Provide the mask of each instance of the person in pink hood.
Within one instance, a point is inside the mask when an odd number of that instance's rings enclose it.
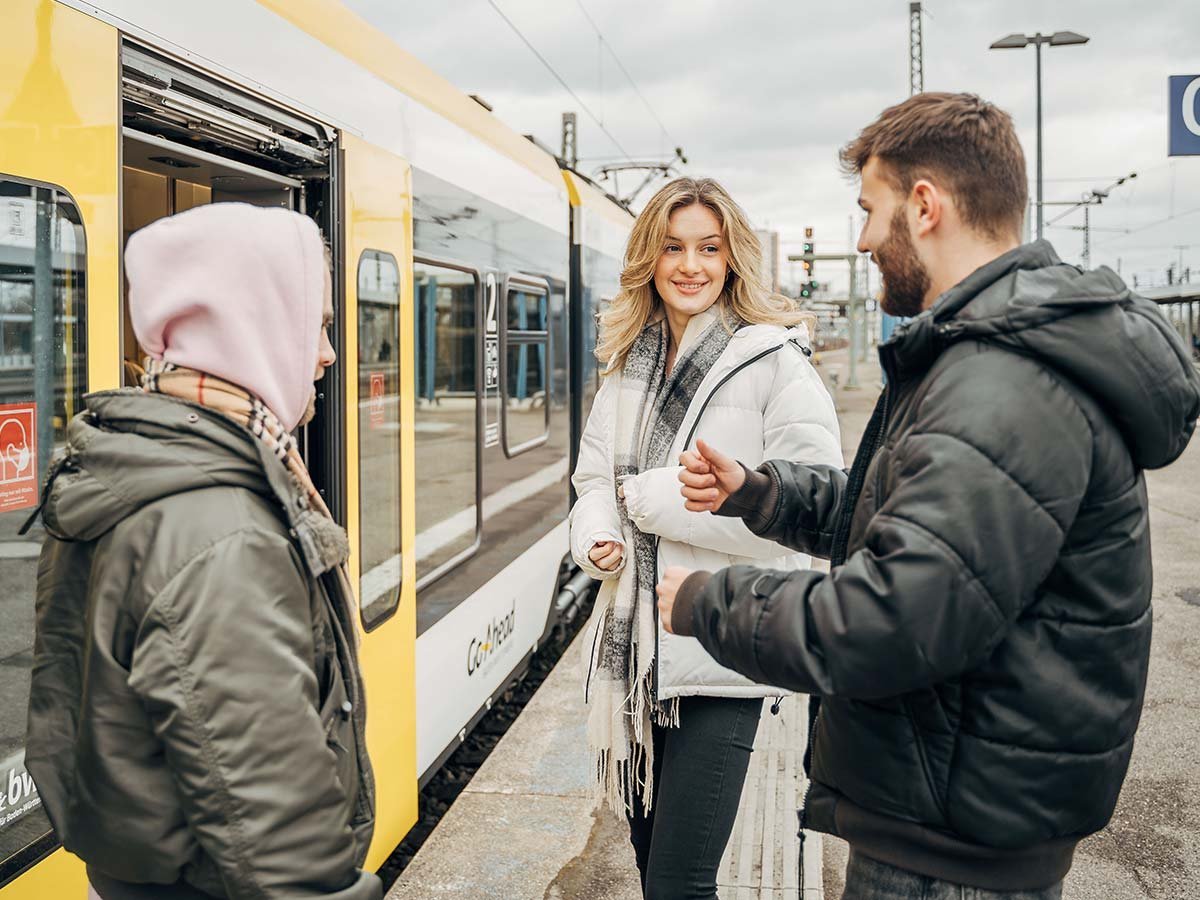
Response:
[[[315,395],[313,384],[336,359],[326,331],[333,314],[330,272],[324,243],[317,225],[305,216],[278,208],[260,208],[240,203],[224,203],[201,207],[155,222],[131,236],[125,254],[131,320],[139,343],[151,359],[199,371],[229,381],[261,399],[289,432],[312,418]]]
[[[89,395],[86,409],[69,424],[67,452],[52,465],[40,513],[46,534],[40,559],[26,761],[59,840],[86,862],[93,895],[104,900],[201,900],[213,898],[380,900],[382,883],[363,867],[374,826],[374,782],[365,744],[365,697],[357,659],[358,611],[344,570],[349,544],[309,477],[292,432],[313,416],[315,384],[336,358],[327,333],[333,318],[331,277],[321,233],[312,221],[296,212],[219,203],[158,221],[132,236],[126,252],[130,315],[139,343],[148,355],[143,387]]]

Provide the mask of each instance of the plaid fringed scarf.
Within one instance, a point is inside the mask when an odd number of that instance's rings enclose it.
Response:
[[[636,791],[644,810],[650,811],[653,795],[653,748],[650,725],[679,726],[678,698],[660,703],[654,695],[653,675],[657,641],[655,614],[658,537],[641,532],[630,520],[622,501],[618,501],[627,561],[614,591],[601,593],[607,607],[600,610],[598,652],[588,690],[589,703],[588,740],[594,756],[597,800],[606,800],[612,809],[630,812]],[[664,375],[669,339],[666,321],[651,323],[638,336],[621,369],[616,405],[614,446],[614,486],[637,473],[669,464],[667,456],[700,385],[729,343],[735,323],[727,323],[714,309],[692,318],[670,375]]]
[[[333,519],[328,507],[313,483],[294,437],[277,417],[260,399],[236,385],[212,375],[159,360],[147,359],[142,385],[145,392],[167,394],[219,412],[251,431],[285,467],[304,498],[307,506],[298,512],[299,526],[295,529],[306,559],[312,564],[317,560],[315,575],[331,570],[335,573],[340,602],[347,614],[345,630],[351,633],[356,646],[359,639],[354,595],[346,568],[349,548],[345,532]]]

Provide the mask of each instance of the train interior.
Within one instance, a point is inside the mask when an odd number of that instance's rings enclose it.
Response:
[[[334,236],[334,134],[321,124],[300,117],[250,93],[129,42],[122,48],[122,239],[155,220],[210,203],[237,202],[296,210],[315,218],[330,243],[336,268],[339,254]],[[319,403],[317,420],[303,430],[301,441],[315,478],[337,516],[341,506],[340,495],[327,482],[338,450],[328,411]],[[123,381],[128,387],[140,383],[145,354],[136,340],[126,305],[122,318]],[[332,338],[340,350],[342,328],[336,324]],[[333,374],[328,386],[338,387],[338,376]],[[339,393],[332,389],[324,394],[331,400]]]

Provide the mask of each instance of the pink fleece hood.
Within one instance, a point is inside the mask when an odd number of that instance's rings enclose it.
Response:
[[[138,341],[151,357],[202,371],[234,383],[262,399],[290,431],[299,424],[312,393],[321,332],[326,267],[323,241],[318,226],[306,216],[279,208],[262,208],[242,203],[216,203],[159,220],[136,232],[127,242],[125,261],[131,319]]]

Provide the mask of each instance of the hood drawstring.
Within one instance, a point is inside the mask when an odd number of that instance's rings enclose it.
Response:
[[[30,515],[16,533],[20,536],[26,535],[40,515],[47,504],[54,481],[62,471],[75,471],[74,462],[69,445],[64,453],[54,458],[48,468],[46,478],[41,491],[39,502]],[[54,535],[61,540],[67,540],[67,538]]]

